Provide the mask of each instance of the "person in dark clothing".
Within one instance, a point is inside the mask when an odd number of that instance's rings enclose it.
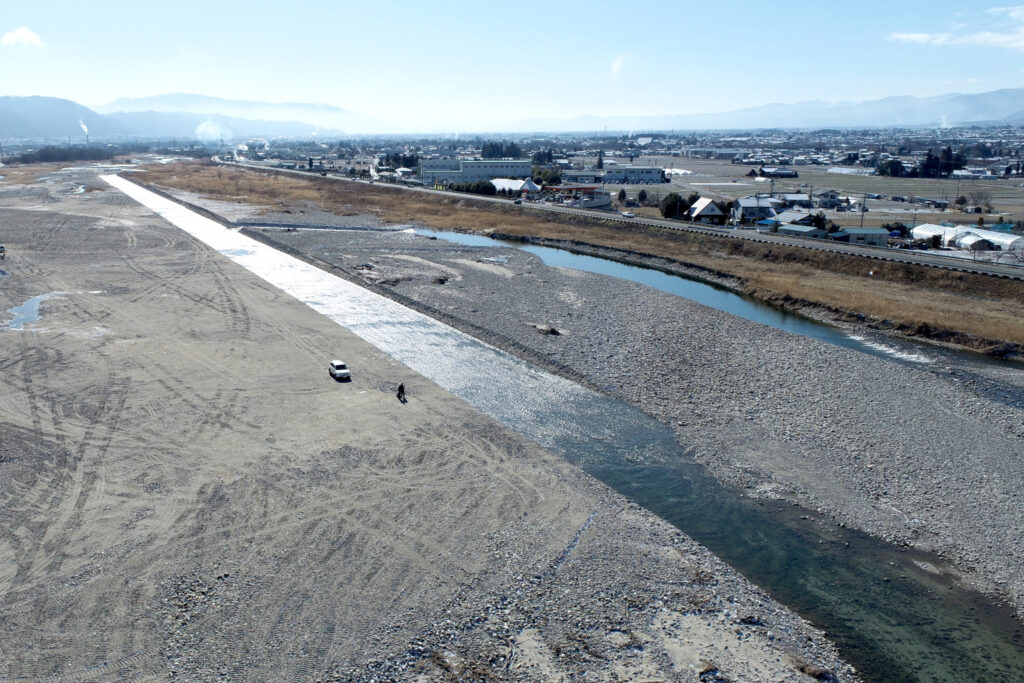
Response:
[[[397,397],[401,402],[405,402],[405,388],[404,383],[399,383],[397,391]]]

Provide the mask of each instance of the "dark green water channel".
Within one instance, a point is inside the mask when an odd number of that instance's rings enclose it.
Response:
[[[868,681],[1024,681],[1024,628],[1010,609],[960,585],[939,558],[923,553],[903,550],[863,534],[846,529],[815,513],[787,502],[754,500],[718,483],[678,445],[671,430],[628,405],[602,397],[575,405],[566,416],[551,415],[552,420],[571,419],[577,423],[576,436],[559,435],[545,445],[693,537],[780,601],[825,631],[844,656]],[[529,436],[529,426],[509,424]]]

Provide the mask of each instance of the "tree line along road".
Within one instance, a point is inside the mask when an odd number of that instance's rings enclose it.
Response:
[[[858,256],[876,260],[919,265],[949,270],[1024,281],[1024,266],[972,261],[960,258],[928,253],[917,253],[883,247],[866,246],[822,240],[812,240],[731,228],[722,228],[641,217],[630,218],[597,210],[559,206],[537,202],[517,204],[523,211],[541,211],[568,214],[616,223],[637,224],[729,238]],[[309,171],[278,168],[243,162],[223,162],[217,159],[219,164],[310,177]],[[377,186],[449,197],[462,194],[442,190],[391,183],[373,182]],[[513,201],[508,199],[474,194],[466,196],[474,199],[508,205]],[[327,175],[330,180],[369,184],[372,182],[336,175]]]

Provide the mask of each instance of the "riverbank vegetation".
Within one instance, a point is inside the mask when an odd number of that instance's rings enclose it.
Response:
[[[294,210],[304,204],[347,215],[372,214],[391,223],[418,223],[437,229],[467,230],[581,242],[677,260],[732,279],[737,290],[792,308],[817,308],[828,315],[860,319],[880,327],[986,350],[1003,342],[1024,345],[1024,282],[905,264],[876,261],[860,257],[628,224],[614,224],[598,219],[531,211],[509,204],[497,204],[462,195],[442,196],[383,186],[230,168],[196,162],[151,166],[140,180],[166,187],[196,192],[221,200],[250,203],[270,211]]]

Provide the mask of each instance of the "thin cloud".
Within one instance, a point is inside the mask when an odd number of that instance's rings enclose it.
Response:
[[[6,47],[27,46],[44,47],[44,44],[39,35],[32,31],[26,27],[21,27],[3,35],[0,39],[0,44]]]
[[[961,34],[948,32],[940,33],[900,32],[890,34],[889,39],[900,43],[937,46],[972,46],[998,48],[1024,51],[1024,5],[993,8],[986,11],[986,14],[1000,17],[1003,24],[1008,24],[1004,30],[987,30]]]
[[[1024,23],[1024,5],[1018,5],[1016,6],[991,8],[985,11],[989,14],[1005,14],[1012,20],[1019,22]]]
[[[970,77],[962,80],[950,80],[940,82],[944,86],[950,86],[959,87],[977,85],[975,84],[981,83],[981,79],[974,77]]]
[[[623,66],[628,56],[627,54],[621,54],[614,59],[610,65],[610,75],[613,80],[617,80],[621,72]]]

